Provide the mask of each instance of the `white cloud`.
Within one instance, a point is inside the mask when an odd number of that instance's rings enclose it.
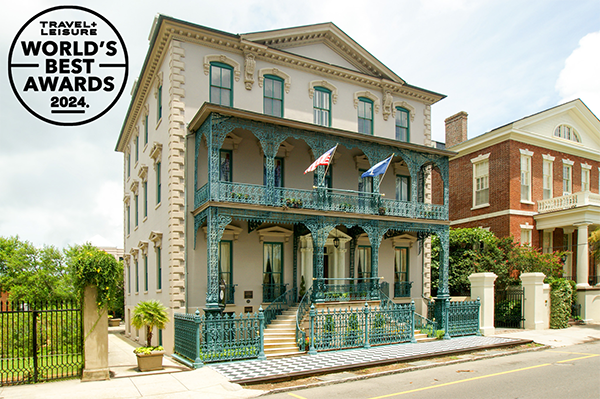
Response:
[[[573,51],[569,57],[565,60],[565,65],[560,74],[556,83],[556,87],[562,98],[561,102],[565,102],[577,98],[581,98],[586,104],[596,115],[600,117],[600,31],[588,34],[579,41],[579,47]]]

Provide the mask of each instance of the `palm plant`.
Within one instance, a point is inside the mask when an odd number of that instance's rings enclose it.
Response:
[[[152,337],[152,331],[155,326],[159,329],[164,329],[169,320],[167,313],[167,309],[157,300],[151,300],[147,301],[139,302],[134,309],[131,323],[135,328],[140,329],[144,327],[146,328],[147,347],[152,347],[151,343]]]

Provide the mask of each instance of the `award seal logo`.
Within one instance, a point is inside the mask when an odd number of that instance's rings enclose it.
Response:
[[[114,26],[99,13],[80,6],[57,6],[41,12],[25,23],[13,40],[9,53],[9,78],[13,91],[20,102],[31,114],[48,123],[61,126],[79,126],[93,121],[104,115],[116,104],[126,85],[128,74],[128,56],[124,41]]]

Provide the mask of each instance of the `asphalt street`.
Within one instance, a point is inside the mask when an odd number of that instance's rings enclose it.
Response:
[[[327,398],[378,399],[399,397],[421,399],[435,397],[469,399],[494,398],[544,399],[555,398],[600,399],[600,340],[588,343],[519,354],[410,372],[339,384],[331,385],[269,395],[273,399],[286,398],[308,399]]]

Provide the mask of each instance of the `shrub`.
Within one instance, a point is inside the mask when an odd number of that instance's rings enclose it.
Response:
[[[562,278],[553,280],[550,284],[551,290],[551,295],[550,328],[555,329],[568,328],[568,321],[571,314],[571,308],[573,292],[572,287],[570,282]]]

